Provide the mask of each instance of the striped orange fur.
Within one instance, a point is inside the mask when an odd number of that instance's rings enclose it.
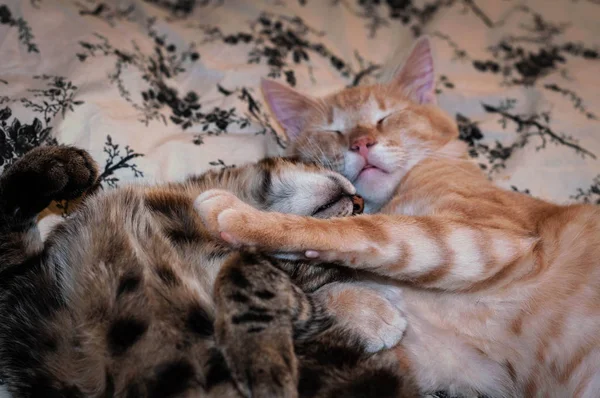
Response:
[[[258,211],[247,206],[219,206],[218,200],[206,205],[214,213],[203,220],[214,233],[221,233],[236,245],[254,246],[267,251],[302,253],[328,261],[340,261],[349,267],[368,270],[389,278],[389,283],[404,285],[405,312],[409,323],[406,335],[396,349],[424,391],[442,389],[462,393],[482,393],[492,397],[600,397],[600,207],[589,205],[559,205],[495,187],[467,157],[465,145],[458,140],[458,131],[453,121],[435,105],[431,55],[428,40],[419,40],[395,80],[386,84],[348,89],[321,99],[311,98],[273,82],[264,83],[266,97],[290,138],[290,153],[310,161],[320,161],[349,178],[365,200],[367,215],[324,220]],[[360,311],[359,301],[345,298],[347,312]]]

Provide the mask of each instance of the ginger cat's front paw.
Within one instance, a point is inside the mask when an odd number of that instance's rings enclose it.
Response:
[[[220,238],[235,246],[252,246],[252,242],[243,241],[237,236],[233,234],[239,224],[241,225],[253,221],[256,216],[260,211],[245,203],[228,191],[216,189],[212,189],[201,194],[194,200],[194,207],[202,219],[205,226],[212,235]]]
[[[372,282],[354,282],[350,283],[334,283],[326,285],[317,292],[328,310],[333,313],[336,319],[358,335],[367,352],[375,352],[395,346],[402,338],[407,327],[407,321],[403,312],[404,304],[401,289],[394,286],[385,285]]]

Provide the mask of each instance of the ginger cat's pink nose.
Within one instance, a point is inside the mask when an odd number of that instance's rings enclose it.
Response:
[[[367,136],[365,136],[355,140],[352,144],[350,148],[352,151],[357,152],[362,156],[366,158],[366,156],[369,150],[369,148],[376,144],[377,142],[374,138]]]

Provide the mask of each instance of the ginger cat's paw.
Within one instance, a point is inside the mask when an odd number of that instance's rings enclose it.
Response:
[[[392,286],[368,282],[355,282],[353,283],[333,283],[322,288],[317,293],[326,304],[327,309],[334,314],[336,319],[359,336],[363,345],[368,352],[375,352],[395,346],[402,338],[407,326],[407,321],[403,312],[404,303],[401,289]]]
[[[234,231],[237,223],[244,223],[251,222],[250,218],[260,211],[245,203],[228,191],[216,189],[212,189],[201,194],[194,200],[194,207],[202,219],[205,226],[212,235],[220,238],[235,246],[251,246],[252,242],[243,242],[236,236],[228,231]]]

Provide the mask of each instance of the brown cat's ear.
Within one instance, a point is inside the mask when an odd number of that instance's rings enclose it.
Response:
[[[403,66],[391,82],[392,87],[396,90],[400,90],[404,96],[418,104],[436,104],[435,89],[435,79],[432,54],[429,37],[425,36],[417,40]]]
[[[268,79],[261,79],[261,85],[264,96],[278,122],[285,130],[288,139],[293,140],[297,138],[304,128],[311,111],[319,111],[319,106],[316,100],[282,84]]]

